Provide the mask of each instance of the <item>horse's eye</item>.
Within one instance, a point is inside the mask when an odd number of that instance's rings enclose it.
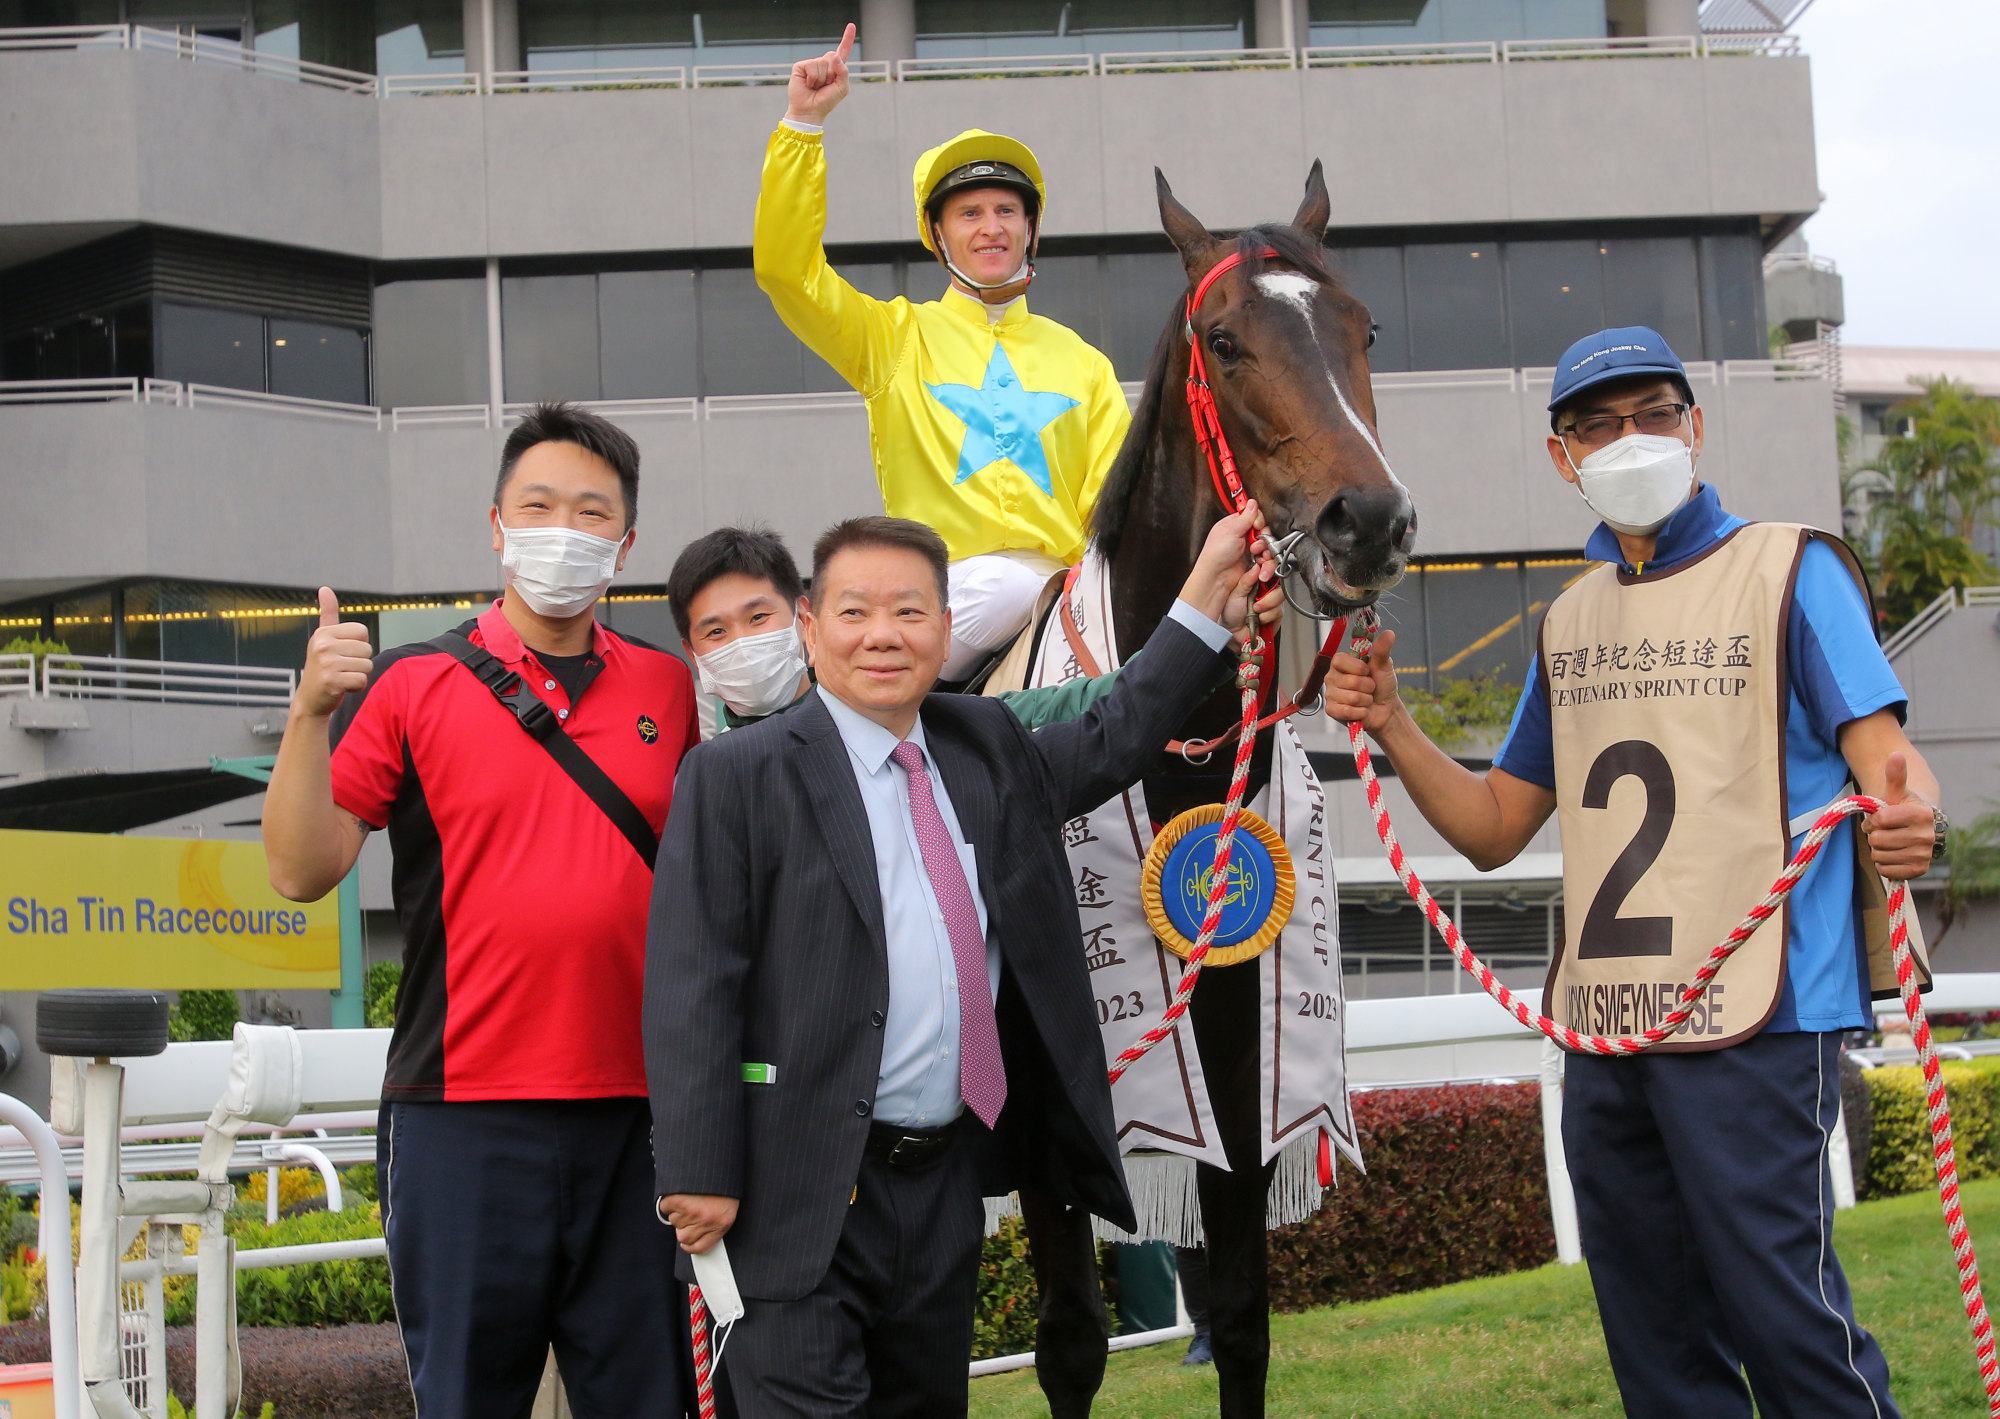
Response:
[[[1229,337],[1218,330],[1211,334],[1208,342],[1212,351],[1219,360],[1232,361],[1237,357],[1237,347]]]
[[[1368,336],[1367,347],[1372,348],[1375,344],[1381,330],[1379,323],[1371,323],[1369,327]]]

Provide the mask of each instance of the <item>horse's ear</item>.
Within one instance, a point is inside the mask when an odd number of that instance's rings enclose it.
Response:
[[[1291,224],[1316,243],[1323,242],[1330,217],[1330,200],[1323,174],[1323,164],[1315,158],[1306,181],[1304,199]]]
[[[1220,244],[1207,229],[1175,196],[1162,170],[1155,168],[1157,194],[1163,229],[1183,257],[1184,265],[1192,276],[1213,264],[1213,251]]]

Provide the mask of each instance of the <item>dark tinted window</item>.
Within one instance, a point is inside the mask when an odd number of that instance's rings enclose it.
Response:
[[[1173,252],[1114,253],[1102,258],[1103,295],[1102,304],[1104,339],[1100,347],[1111,360],[1121,381],[1144,380],[1157,344],[1171,317],[1176,301],[1184,297],[1188,286],[1180,257]]]
[[[273,318],[268,323],[270,393],[357,404],[368,404],[368,356],[366,340],[359,330],[323,323]]]
[[[1099,256],[1093,255],[1044,256],[1037,263],[1037,274],[1031,286],[1028,298],[1031,311],[1071,328],[1091,345],[1098,345],[1102,339],[1101,274]]]
[[[1768,357],[1768,339],[1764,318],[1761,244],[1755,236],[1747,235],[1705,236],[1700,239],[1704,359],[1756,359]]]
[[[265,390],[264,321],[260,315],[162,302],[157,335],[158,371],[160,378],[246,390]]]
[[[1605,326],[1600,247],[1596,240],[1509,242],[1506,253],[1508,306],[1511,319],[1513,362],[1516,367],[1551,366],[1573,341]]]
[[[487,398],[487,346],[485,289],[484,280],[474,277],[399,281],[376,287],[374,306],[376,388],[382,407],[484,403]]]
[[[1370,369],[1381,372],[1400,371],[1411,369],[1408,309],[1404,287],[1403,248],[1395,246],[1337,248],[1330,252],[1331,264],[1348,291],[1365,304],[1379,329],[1370,356]]]
[[[1687,237],[1660,238],[1610,238],[1602,242],[1605,288],[1606,326],[1646,325],[1658,331],[1684,359],[1702,358],[1700,287],[1695,241]],[[1757,286],[1761,290],[1761,253],[1757,257]]]
[[[600,398],[597,275],[596,274],[514,277],[502,280],[502,319],[505,398],[510,402],[528,402],[551,399],[590,400]]]
[[[782,324],[748,268],[708,269],[700,273],[700,357],[704,395],[732,395],[798,391],[838,387],[837,378],[824,363],[814,357],[811,383],[804,360],[811,358],[801,342]]]
[[[607,399],[686,397],[698,394],[695,285],[692,271],[621,271],[600,273],[597,292],[602,394]]]
[[[1419,369],[1465,369],[1512,367],[1506,332],[1501,263],[1495,243],[1413,244],[1405,248],[1412,366]]]

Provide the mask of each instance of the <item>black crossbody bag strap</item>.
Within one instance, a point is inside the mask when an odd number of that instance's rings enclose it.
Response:
[[[641,810],[602,768],[564,732],[556,713],[530,690],[520,676],[487,651],[457,633],[448,631],[428,643],[465,666],[492,694],[627,839],[649,871],[653,868],[660,843]]]

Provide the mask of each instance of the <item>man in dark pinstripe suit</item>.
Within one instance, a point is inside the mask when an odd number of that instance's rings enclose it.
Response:
[[[724,1232],[747,1311],[728,1344],[727,1367],[744,1419],[931,1419],[964,1414],[984,1194],[1026,1185],[1127,1227],[1136,1225],[1119,1158],[1097,1022],[1061,834],[1063,822],[1113,796],[1146,771],[1183,719],[1233,668],[1224,621],[1245,624],[1258,568],[1243,559],[1220,575],[1200,571],[1115,689],[1076,720],[1030,732],[996,700],[929,694],[949,647],[944,544],[928,527],[895,518],[859,518],[831,529],[815,547],[811,616],[801,619],[819,686],[791,711],[721,737],[685,758],[658,861],[649,934],[644,1020],[660,1213],[688,1251],[707,1251]],[[1213,536],[1242,546],[1257,524],[1255,510],[1219,522]],[[1277,591],[1257,611],[1278,615]]]

